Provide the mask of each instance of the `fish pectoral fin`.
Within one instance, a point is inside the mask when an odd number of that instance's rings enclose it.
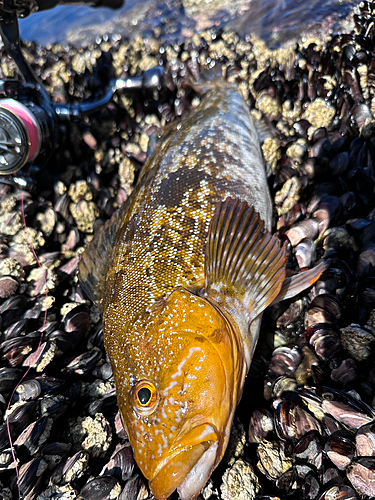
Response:
[[[307,288],[311,286],[319,279],[322,274],[329,266],[331,260],[321,260],[318,264],[311,269],[306,270],[285,279],[280,290],[279,294],[273,302],[272,305],[284,300],[291,298],[297,295]]]
[[[78,266],[79,272],[79,280],[83,289],[92,302],[100,305],[104,289],[104,284],[109,267],[111,263],[111,258],[120,222],[126,212],[128,204],[125,202],[113,215],[95,234],[82,255]]]
[[[277,237],[270,234],[257,212],[245,202],[236,199],[228,198],[223,202],[218,203],[211,221],[206,247],[205,266],[205,292],[208,297],[213,299],[228,311],[235,312],[241,317],[241,321],[246,320],[247,325],[260,314],[274,301],[278,294],[285,278],[286,256],[286,245],[282,246]]]

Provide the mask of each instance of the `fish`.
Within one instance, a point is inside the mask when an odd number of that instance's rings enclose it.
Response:
[[[164,500],[177,489],[182,500],[194,500],[199,494],[226,451],[236,407],[240,399],[259,335],[262,313],[270,304],[298,293],[315,282],[326,267],[320,264],[294,278],[286,278],[286,247],[272,232],[272,204],[259,140],[249,109],[234,84],[217,81],[202,85],[203,98],[200,105],[185,118],[169,125],[157,137],[132,194],[113,217],[97,233],[84,252],[79,265],[80,282],[87,295],[101,309],[105,348],[112,365],[120,414],[138,465],[149,484],[152,494],[159,500]]]

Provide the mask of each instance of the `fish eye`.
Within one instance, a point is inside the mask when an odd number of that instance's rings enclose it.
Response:
[[[145,380],[140,380],[133,388],[131,394],[132,403],[135,408],[139,411],[144,414],[149,414],[153,412],[157,405],[159,400],[159,396],[158,391],[156,387],[151,381]]]
[[[149,388],[147,387],[143,387],[137,392],[138,400],[142,406],[146,406],[149,402],[151,398],[152,394]]]

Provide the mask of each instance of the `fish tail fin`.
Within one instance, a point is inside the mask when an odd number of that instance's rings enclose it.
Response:
[[[272,236],[264,227],[264,223],[257,212],[245,202],[236,199],[228,198],[223,202],[218,203],[210,225],[206,248],[205,271],[205,290],[207,297],[212,299],[230,312],[236,311],[236,316],[246,319],[247,327],[258,316],[276,299],[285,278],[286,258],[286,245],[282,245],[276,236]]]

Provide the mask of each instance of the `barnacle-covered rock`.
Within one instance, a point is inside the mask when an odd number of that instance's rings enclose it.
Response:
[[[276,173],[277,163],[281,157],[281,154],[276,140],[272,137],[266,137],[262,145],[262,149],[266,162],[270,165],[272,173],[274,174]]]
[[[1,233],[5,235],[12,236],[16,235],[23,227],[21,213],[18,211],[14,211],[12,212],[6,212],[0,215],[0,223]]]
[[[37,498],[37,500],[49,500],[53,499],[66,500],[72,500],[76,499],[78,494],[77,490],[73,488],[72,484],[62,485],[63,486],[56,485],[52,485],[42,492],[41,492]]]
[[[314,127],[328,127],[331,123],[336,112],[335,108],[323,99],[317,98],[311,103],[307,105],[303,114],[302,118],[307,120]]]
[[[70,421],[70,427],[73,441],[76,445],[89,452],[92,457],[102,457],[108,449],[112,440],[112,435],[111,428],[108,422],[102,414],[97,413],[94,418],[90,417],[82,418],[78,418],[77,421]]]
[[[94,223],[99,214],[99,212],[94,202],[83,199],[76,203],[71,203],[69,208],[79,230],[86,233],[92,233]]]
[[[82,476],[88,467],[88,461],[89,455],[81,450],[71,457],[63,460],[61,464],[56,467],[51,474],[50,483],[58,485],[69,485],[69,483],[74,482]]]
[[[298,177],[290,177],[284,184],[281,190],[277,192],[275,196],[275,200],[277,211],[279,216],[284,214],[288,212],[299,200],[300,182]]]
[[[131,193],[131,187],[134,182],[134,169],[135,171],[134,165],[128,157],[124,155],[124,158],[120,161],[119,168],[119,175],[120,181],[128,195]]]
[[[369,326],[365,326],[361,327],[360,325],[353,324],[340,329],[340,336],[343,347],[347,350],[354,359],[358,361],[362,361],[368,359],[373,352],[373,347],[375,344],[375,330]]]
[[[257,464],[258,469],[270,479],[275,480],[278,478],[292,466],[292,460],[286,456],[283,448],[283,444],[269,441],[267,440],[262,440],[257,447],[257,452],[259,460]]]
[[[42,266],[32,269],[26,279],[27,282],[29,282],[29,292],[30,296],[35,296],[45,294],[49,290],[54,290],[58,282],[57,274],[51,269]]]
[[[14,276],[14,277],[19,279],[23,279],[25,275],[23,268],[20,263],[15,259],[11,258],[8,258],[0,260],[0,276]]]
[[[260,489],[259,481],[251,465],[239,458],[232,466],[231,468],[227,469],[222,478],[221,491],[222,498],[225,500],[254,500]]]

